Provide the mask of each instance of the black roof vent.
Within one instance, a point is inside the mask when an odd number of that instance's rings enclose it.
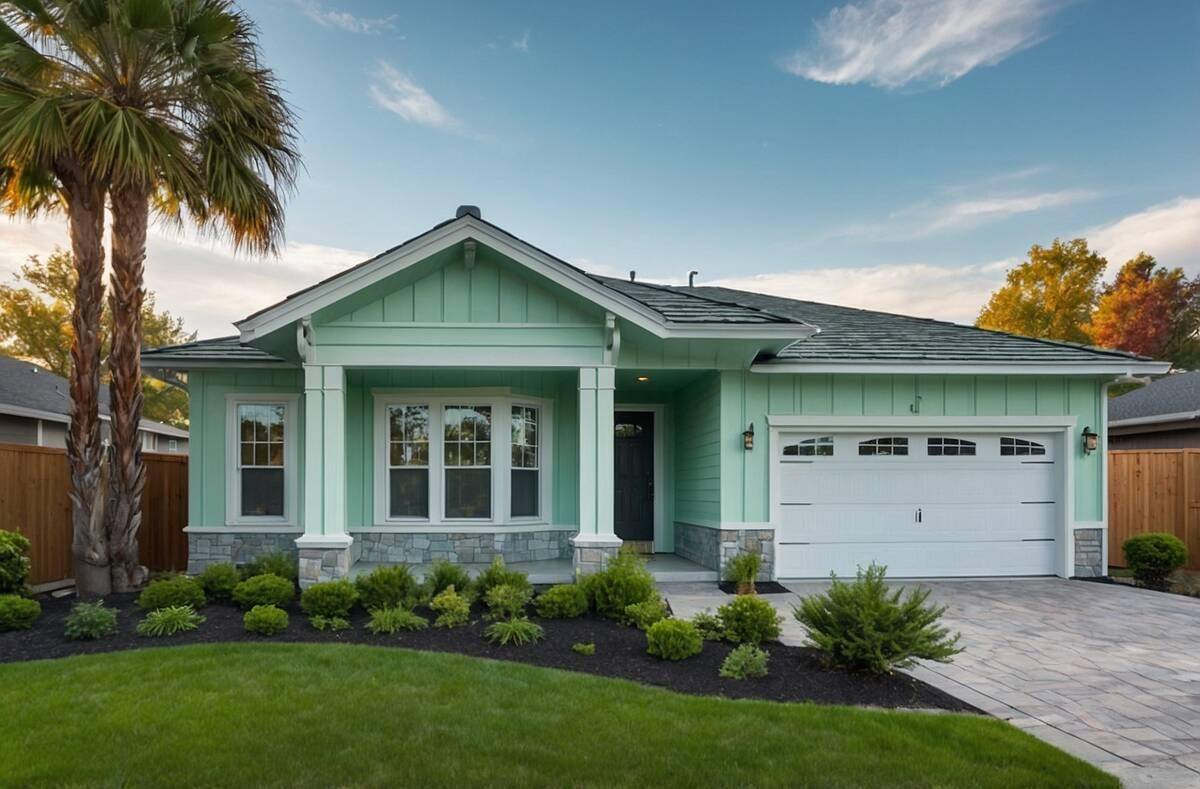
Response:
[[[481,220],[481,212],[478,206],[470,205],[461,205],[457,208],[455,218],[457,219],[468,215]]]

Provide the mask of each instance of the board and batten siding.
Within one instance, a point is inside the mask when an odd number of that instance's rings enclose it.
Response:
[[[702,525],[718,523],[722,518],[721,451],[721,379],[717,372],[686,385],[675,396],[674,520]]]
[[[768,481],[772,448],[768,446],[767,415],[839,416],[892,416],[902,419],[913,415],[916,406],[920,416],[1076,416],[1077,423],[1069,451],[1074,452],[1074,521],[1095,523],[1103,519],[1101,452],[1083,455],[1079,438],[1083,428],[1101,429],[1102,384],[1098,379],[1049,376],[940,376],[829,374],[771,374],[731,371],[720,373],[721,470],[720,521],[758,523],[770,521]],[[742,446],[742,433],[752,422],[756,430],[756,447],[747,453]]]

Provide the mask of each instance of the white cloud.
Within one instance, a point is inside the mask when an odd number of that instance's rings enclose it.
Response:
[[[397,15],[393,14],[386,17],[376,18],[359,17],[347,12],[331,9],[325,9],[317,2],[310,0],[296,0],[297,5],[305,16],[325,27],[338,29],[348,32],[360,34],[370,34],[392,29]]]
[[[459,120],[452,115],[420,85],[385,61],[379,61],[369,88],[371,97],[380,107],[394,113],[409,122],[449,131],[460,131],[462,126]]]
[[[1163,265],[1171,267],[1180,266],[1192,274],[1200,273],[1200,197],[1180,197],[1172,201],[1156,205],[1108,224],[1092,228],[1083,232],[1092,248],[1108,259],[1111,268],[1116,268],[1143,251],[1153,256]]]
[[[1046,37],[1042,23],[1063,5],[1062,0],[864,0],[833,9],[824,19],[815,21],[816,41],[811,47],[795,52],[780,63],[786,71],[813,81],[840,85],[864,83],[879,87],[898,88],[910,83],[946,85],[978,67],[994,65],[1018,51],[1037,44]]]
[[[530,50],[530,33],[527,29],[521,37],[513,41],[511,45],[513,49],[523,53],[528,53]]]

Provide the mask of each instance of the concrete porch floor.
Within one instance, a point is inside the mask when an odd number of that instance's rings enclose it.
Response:
[[[718,573],[674,554],[654,554],[646,557],[647,567],[658,583],[709,582],[715,583],[718,579]],[[569,558],[513,563],[506,565],[512,569],[526,573],[531,583],[540,585],[570,582],[574,580],[573,564]],[[360,562],[354,564],[350,569],[350,578],[368,573],[376,567],[386,563]],[[473,578],[487,568],[488,564],[461,564]],[[416,577],[423,579],[431,565],[411,565],[410,569]]]

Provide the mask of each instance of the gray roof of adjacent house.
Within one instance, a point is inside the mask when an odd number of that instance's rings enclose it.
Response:
[[[1187,420],[1200,415],[1200,372],[1186,372],[1167,375],[1141,388],[1109,400],[1108,411],[1110,425],[1129,420],[1136,420],[1145,422]]]
[[[70,413],[69,384],[66,379],[38,365],[10,357],[0,355],[0,413],[58,422],[68,422]],[[187,431],[151,420],[142,420],[140,427],[145,431],[173,437],[187,438]],[[110,394],[107,387],[101,387],[99,394],[101,416],[107,416],[109,412]]]

